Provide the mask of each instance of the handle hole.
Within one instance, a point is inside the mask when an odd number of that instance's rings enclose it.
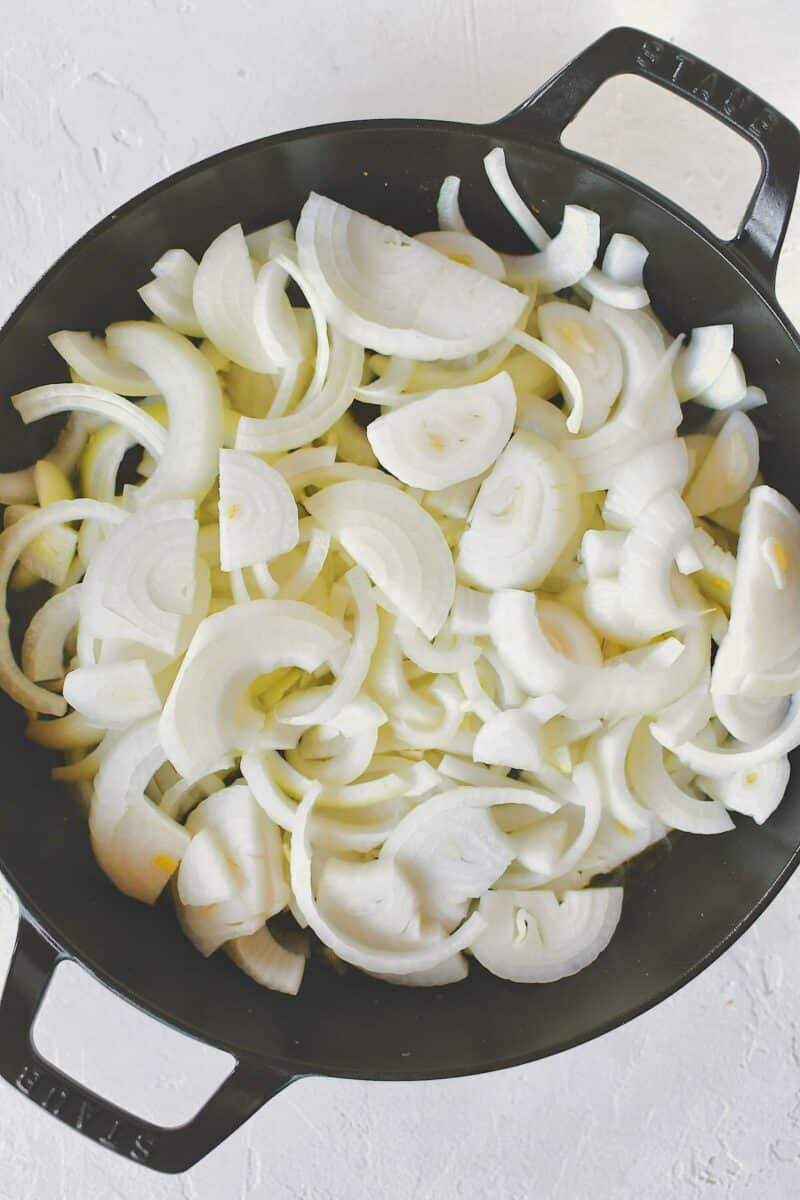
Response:
[[[109,1101],[146,1120],[169,1128],[191,1119],[232,1070],[235,1062],[230,1055],[168,1028],[117,997],[75,963],[67,962],[58,965],[33,1027],[32,1037],[36,1050],[48,1062]]]
[[[562,134],[564,147],[596,158],[626,172],[664,194],[699,219],[720,238],[729,239],[735,236],[761,173],[758,151],[744,138],[701,109],[643,79],[624,74],[604,83]]]

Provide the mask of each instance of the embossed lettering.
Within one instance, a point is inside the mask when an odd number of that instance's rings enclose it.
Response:
[[[26,1065],[19,1074],[15,1081],[16,1086],[26,1095],[30,1095],[42,1076],[38,1069]]]
[[[731,90],[724,98],[721,106],[726,115],[733,117],[749,104],[753,96],[739,85],[735,85]]]
[[[144,1162],[148,1161],[155,1147],[156,1139],[150,1135],[146,1134],[139,1134],[135,1137],[133,1146],[129,1153],[130,1158],[138,1162]]]
[[[706,74],[692,89],[692,94],[706,103],[711,102],[719,82],[718,74],[712,71]]]
[[[675,53],[675,65],[670,76],[673,82],[677,82],[681,81],[686,69],[695,65],[695,60],[690,56],[679,53]]]
[[[54,1086],[50,1088],[47,1094],[40,1102],[42,1107],[55,1116],[60,1116],[64,1106],[70,1097],[71,1093],[65,1089]]]
[[[99,1142],[109,1148],[116,1149],[115,1137],[116,1138],[120,1128],[120,1123],[118,1120],[114,1120],[109,1132],[99,1137]]]
[[[758,115],[752,120],[748,126],[749,131],[756,137],[761,138],[767,134],[775,125],[777,121],[777,116],[775,112],[765,107],[764,107]]]
[[[655,40],[648,40],[643,43],[637,55],[636,61],[639,66],[645,69],[658,66],[664,50],[664,44]]]
[[[84,1100],[80,1104],[75,1122],[75,1127],[79,1132],[83,1132],[87,1126],[100,1111],[99,1107],[93,1104],[88,1101]]]

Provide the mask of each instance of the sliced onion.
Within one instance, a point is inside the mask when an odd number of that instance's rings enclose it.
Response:
[[[75,585],[52,595],[35,614],[28,626],[22,645],[21,658],[22,670],[34,684],[50,680],[60,680],[64,674],[65,651],[66,643],[78,624],[80,608],[80,585]]]
[[[50,463],[67,476],[71,475],[79,459],[93,424],[93,418],[83,413],[72,413],[58,436],[55,444],[42,461]],[[34,503],[37,499],[37,491],[34,473],[35,466],[21,469],[16,471],[0,472],[0,504],[22,503]]]
[[[150,268],[156,278],[139,289],[139,295],[147,306],[162,323],[179,333],[194,337],[202,337],[204,332],[195,313],[193,298],[193,288],[198,266],[195,259],[183,249],[170,249]]]
[[[759,462],[758,434],[749,418],[743,412],[734,412],[728,418],[705,459],[686,490],[686,502],[695,516],[702,516],[734,503],[744,495],[754,482]]]
[[[455,176],[447,176],[442,182],[437,201],[437,218],[441,230],[469,233],[468,228],[462,217],[459,206],[460,177]]]
[[[166,443],[166,434],[162,426],[138,406],[127,400],[103,389],[85,384],[53,384],[28,390],[12,397],[12,402],[23,420],[27,424],[57,413],[68,412],[92,414],[120,425],[127,429],[137,442],[157,458],[162,456]]]
[[[371,422],[367,429],[367,437],[381,465],[406,484],[434,491],[449,487],[480,475],[492,464],[507,442],[513,430],[516,411],[516,396],[509,375],[501,373],[482,383],[433,392]]]
[[[600,220],[597,213],[577,205],[565,205],[561,229],[539,253],[527,255],[503,255],[503,261],[508,279],[535,282],[541,294],[554,293],[578,283],[592,268],[598,253],[600,238]]]
[[[20,567],[30,572],[33,578],[43,579],[57,587],[63,587],[67,585],[78,542],[77,533],[66,524],[51,525],[32,540],[19,554]],[[4,515],[5,529],[10,528],[24,518],[40,511],[33,506],[14,505],[6,508]]]
[[[201,259],[193,284],[193,302],[198,321],[206,336],[232,360],[253,371],[268,373],[275,370],[276,365],[265,351],[254,321],[256,286],[253,268],[241,226],[237,224],[224,231],[210,245]]]
[[[79,378],[84,382],[124,396],[151,396],[157,389],[145,372],[126,362],[107,348],[104,340],[84,332],[62,331],[51,335],[48,340]]]
[[[473,748],[473,757],[476,762],[535,772],[544,764],[545,748],[542,732],[542,722],[524,707],[498,712],[485,721],[476,736]]]
[[[577,482],[569,461],[555,446],[527,431],[517,431],[480,489],[469,518],[469,527],[460,540],[457,567],[460,578],[479,587],[538,586],[548,574],[576,528],[579,517]]]
[[[132,660],[127,662],[81,667],[68,673],[64,681],[63,695],[65,700],[88,721],[109,729],[123,729],[136,722],[161,710],[161,702],[152,675],[144,661]]]
[[[679,399],[683,402],[699,396],[720,377],[730,358],[733,347],[733,326],[729,324],[702,327],[692,330],[690,343],[682,349],[673,367],[673,378]]]
[[[258,418],[243,417],[239,422],[236,438],[236,448],[264,453],[273,453],[297,448],[322,435],[338,420],[351,404],[362,373],[363,363],[363,349],[335,333],[331,345],[330,364],[326,380],[319,391],[314,392],[309,388],[294,412],[281,416]]]
[[[644,284],[643,274],[645,265],[649,256],[649,251],[636,237],[623,233],[614,233],[609,240],[602,262],[602,271],[609,279],[632,288],[643,288]]]
[[[694,528],[691,515],[677,492],[664,490],[643,509],[625,543],[620,562],[619,583],[634,626],[639,631],[642,641],[679,628],[698,618],[698,608],[680,604],[673,595],[672,582],[674,562],[677,554],[690,540]]]
[[[154,380],[166,403],[168,414],[168,430],[166,444],[155,472],[136,492],[136,506],[166,499],[191,499],[198,502],[203,499],[216,478],[219,451],[223,438],[223,412],[221,392],[217,376],[205,357],[182,335],[153,323],[130,321],[109,326],[106,336],[109,346],[129,361],[143,369]]]
[[[503,280],[505,273],[504,262],[500,255],[484,242],[465,230],[442,230],[417,234],[415,240],[420,241],[455,261],[469,267],[495,280]]]
[[[264,926],[252,934],[232,939],[225,944],[225,951],[238,968],[263,987],[290,995],[297,995],[302,981],[306,960],[305,956],[285,948],[273,937],[268,928]]]
[[[450,259],[402,233],[312,192],[304,205],[296,235],[300,265],[319,294],[328,319],[338,331],[382,353],[404,355],[420,359],[450,359],[484,350],[508,333],[522,313],[526,298],[504,285]]]
[[[584,403],[583,392],[580,380],[568,362],[542,341],[520,330],[515,330],[509,336],[513,342],[539,359],[552,369],[558,377],[564,397],[569,404],[570,410],[566,425],[569,432],[575,434],[580,432],[584,417]]]
[[[716,801],[698,799],[677,785],[664,766],[662,746],[653,738],[647,725],[643,724],[634,736],[629,750],[627,764],[631,786],[643,806],[652,810],[667,826],[696,834],[715,834],[732,830],[734,826],[723,805]]]
[[[220,552],[222,569],[228,571],[272,559],[293,549],[299,538],[297,510],[290,487],[280,473],[255,456],[239,450],[222,449],[219,453],[220,523]]]
[[[487,926],[471,945],[471,951],[482,965],[498,977],[521,983],[548,983],[575,974],[593,962],[609,943],[620,919],[623,888],[605,888],[585,891],[566,891],[560,902],[552,892],[511,891],[488,892],[481,900],[478,910]]]
[[[303,354],[297,321],[285,290],[289,274],[279,262],[272,260],[265,262],[257,275],[254,296],[254,320],[255,328],[267,358],[277,367],[283,367],[302,358]]]
[[[338,657],[348,637],[343,629],[326,616],[300,601],[259,600],[208,616],[198,628],[187,651],[164,708],[161,720],[161,737],[170,760],[183,776],[195,773],[232,751],[252,750],[264,725],[264,716],[248,697],[248,687],[256,677],[285,666],[297,666],[309,672]]]
[[[789,709],[780,727],[761,742],[751,745],[735,744],[729,747],[711,748],[696,741],[670,745],[669,749],[679,758],[682,763],[696,773],[713,778],[723,778],[741,771],[747,771],[759,767],[764,763],[787,754],[800,744],[800,702],[796,693],[792,698]]]
[[[638,715],[618,722],[609,729],[597,733],[588,741],[585,759],[594,766],[605,805],[616,820],[631,829],[645,829],[650,823],[649,811],[640,804],[632,792],[626,776],[626,762],[632,738],[639,723]]]
[[[635,524],[644,509],[663,492],[672,491],[681,492],[686,483],[688,472],[688,456],[686,446],[682,439],[673,437],[648,447],[620,467],[609,487],[603,506],[603,519],[606,524],[618,529],[629,529]]]
[[[187,500],[153,506],[127,518],[95,550],[81,589],[81,631],[98,638],[112,637],[129,639],[170,655],[178,654],[184,616],[192,612],[195,597],[197,528],[192,506]]]
[[[623,379],[622,355],[617,340],[608,326],[596,316],[575,305],[560,301],[551,301],[537,310],[542,340],[556,352],[574,371],[580,383],[583,399],[582,433],[590,434],[600,427],[605,420],[622,387]]]
[[[697,783],[701,789],[727,809],[752,817],[757,824],[762,824],[779,806],[788,785],[790,774],[790,764],[787,756],[784,755],[762,762],[759,767],[746,769],[721,777],[698,776]]]
[[[696,403],[718,410],[737,408],[747,396],[747,386],[741,362],[734,353],[730,353],[720,373],[703,391],[694,397]]]
[[[324,489],[306,501],[306,506],[316,521],[335,537],[345,550],[367,573],[392,602],[431,639],[439,632],[453,602],[455,581],[451,555],[440,529],[424,509],[407,495],[370,482],[353,482],[337,484]]]

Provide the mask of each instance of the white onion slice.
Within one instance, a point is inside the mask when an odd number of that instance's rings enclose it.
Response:
[[[68,673],[64,681],[63,695],[65,700],[88,721],[109,729],[123,729],[136,722],[161,710],[161,701],[152,676],[144,660],[131,660],[126,662],[80,667]]]
[[[75,585],[50,597],[34,615],[29,624],[22,643],[21,662],[24,673],[34,683],[61,679],[64,674],[65,651],[66,643],[78,624],[80,608],[80,585]]]
[[[548,574],[575,530],[579,520],[578,492],[575,474],[566,456],[548,442],[527,431],[518,431],[500,456],[491,473],[481,486],[469,517],[469,526],[460,541],[456,567],[460,578],[479,587],[494,588],[518,586],[537,587]]]
[[[254,321],[256,286],[253,268],[241,226],[237,224],[222,232],[206,250],[197,269],[193,287],[193,302],[198,321],[206,336],[233,361],[253,371],[267,373],[275,370],[276,365],[265,351]]]
[[[78,542],[78,536],[72,528],[62,523],[47,528],[28,544],[19,554],[20,567],[30,572],[33,577],[42,579],[59,588],[67,586]],[[42,510],[26,505],[13,505],[6,508],[4,515],[5,529],[10,528],[24,518]]]
[[[542,731],[542,722],[523,706],[519,708],[498,712],[485,721],[476,735],[473,747],[473,758],[475,762],[534,772],[542,767],[546,754]]]
[[[303,208],[296,233],[300,265],[319,294],[328,320],[339,332],[382,353],[403,355],[424,360],[456,358],[486,349],[508,333],[522,313],[527,298],[504,285],[452,260],[402,233],[312,192]]]
[[[448,176],[442,181],[437,201],[437,218],[441,230],[469,233],[468,228],[461,214],[459,204],[460,178],[456,176]]]
[[[643,806],[652,810],[667,826],[691,833],[709,835],[733,830],[734,826],[723,805],[716,801],[698,799],[677,785],[664,766],[662,747],[652,736],[646,724],[642,725],[632,739],[627,761],[628,773],[632,788]]]
[[[626,285],[631,288],[644,288],[644,268],[649,256],[649,250],[637,239],[631,235],[623,233],[614,233],[609,240],[602,262],[602,273],[614,282]]]
[[[580,891],[566,891],[560,901],[552,892],[518,891],[488,892],[481,900],[478,910],[487,926],[471,945],[471,951],[482,965],[498,977],[521,983],[548,983],[575,974],[593,962],[609,943],[620,919],[623,894],[622,888],[605,888]]]
[[[542,341],[520,330],[514,330],[509,336],[513,342],[539,359],[553,370],[559,379],[564,397],[570,408],[566,423],[567,429],[570,433],[577,434],[581,430],[584,414],[584,402],[582,386],[578,377],[568,362]]]
[[[216,374],[206,358],[182,335],[153,323],[130,321],[109,326],[106,335],[109,346],[129,361],[142,368],[154,380],[166,403],[168,414],[168,432],[163,454],[154,473],[135,493],[135,502],[138,507],[164,499],[191,499],[200,503],[216,478],[219,450],[223,440],[223,411],[221,390]]]
[[[645,829],[650,823],[650,813],[638,801],[631,791],[626,774],[626,762],[631,741],[639,722],[639,716],[634,716],[623,720],[591,737],[586,747],[586,760],[594,766],[604,803],[615,819],[630,829]]]
[[[185,776],[196,772],[233,751],[248,751],[256,745],[265,718],[248,697],[248,686],[256,677],[284,666],[296,666],[309,672],[338,657],[348,638],[343,628],[302,601],[258,600],[211,615],[201,622],[189,646],[167,700],[161,719],[161,738],[171,762]]]
[[[624,545],[620,562],[619,583],[632,624],[645,641],[662,633],[677,629],[698,618],[698,608],[680,604],[673,593],[672,584],[674,562],[678,553],[690,540],[694,527],[691,515],[677,492],[664,490],[642,510]]]
[[[165,252],[151,268],[154,279],[139,289],[139,295],[146,305],[162,323],[179,333],[194,337],[202,337],[204,332],[195,313],[193,298],[193,290],[197,269],[197,261],[184,249],[172,249]]]
[[[324,489],[305,502],[309,512],[342,546],[398,608],[431,639],[439,632],[453,602],[455,581],[451,555],[441,531],[429,514],[408,495],[375,483],[354,481],[337,484]]]
[[[597,213],[577,205],[567,204],[564,208],[561,229],[539,253],[527,255],[503,255],[503,262],[508,278],[517,281],[534,281],[541,295],[553,293],[578,283],[593,267],[599,249],[600,235],[600,219]]]
[[[128,639],[169,655],[179,653],[183,617],[191,613],[195,601],[197,529],[193,506],[186,500],[155,505],[129,517],[97,547],[87,570],[81,591],[81,632],[99,638],[115,637]]]
[[[731,747],[711,748],[696,741],[670,745],[669,749],[678,757],[683,764],[696,773],[713,778],[723,778],[741,771],[746,771],[759,767],[769,760],[784,756],[800,744],[800,699],[796,693],[792,698],[789,709],[781,726],[768,737],[759,743],[751,745],[736,743]]]
[[[714,714],[732,737],[746,744],[754,744],[762,741],[770,736],[781,726],[788,710],[790,701],[788,695],[759,699],[740,694],[731,695],[715,692],[713,696],[713,704]]]
[[[507,442],[513,430],[516,411],[516,396],[510,377],[504,372],[482,383],[433,392],[371,422],[367,428],[367,437],[381,465],[406,484],[431,490],[443,489],[480,475],[492,464]]]
[[[70,412],[91,414],[120,425],[127,429],[137,442],[157,458],[162,457],[166,444],[166,433],[162,426],[138,406],[127,400],[103,389],[85,384],[53,384],[28,390],[12,397],[12,402],[26,425],[55,413]]]
[[[306,960],[304,955],[284,948],[271,934],[269,928],[265,926],[252,934],[232,939],[225,944],[225,951],[238,968],[263,987],[290,995],[297,995],[302,981]]]
[[[739,407],[747,394],[747,386],[742,364],[736,354],[731,352],[719,375],[700,393],[694,397],[695,402],[709,408],[717,410],[725,410]]]
[[[288,552],[296,546],[299,539],[297,508],[289,485],[280,473],[261,459],[240,450],[221,449],[219,453],[219,472],[220,556],[222,569],[227,571],[256,564]]]
[[[754,482],[759,465],[759,445],[757,431],[746,414],[736,411],[729,416],[686,491],[686,503],[695,516],[703,516],[734,503],[744,495]]]
[[[97,338],[85,332],[61,331],[51,335],[48,340],[83,382],[126,396],[151,396],[157,389],[153,382],[145,372],[129,363],[108,349],[103,339]]]
[[[72,413],[58,436],[55,444],[42,461],[50,463],[68,477],[72,474],[79,459],[90,432],[94,426],[94,418],[84,413]],[[16,471],[0,472],[0,504],[33,503],[37,501],[37,491],[33,465]]]
[[[719,378],[730,358],[733,347],[733,326],[728,324],[700,327],[692,330],[690,342],[681,351],[673,366],[673,378],[678,398],[683,402],[699,396]]]
[[[595,315],[575,305],[560,301],[551,301],[537,309],[541,339],[569,364],[579,380],[583,398],[583,413],[580,431],[589,435],[603,424],[622,387],[623,379],[622,353],[612,330]]]
[[[441,230],[415,234],[415,240],[420,241],[455,261],[472,268],[495,280],[503,280],[505,273],[503,258],[484,242],[465,230]]]
[[[688,473],[688,455],[684,440],[673,437],[647,447],[621,466],[609,486],[603,506],[603,519],[606,524],[618,529],[629,529],[635,524],[644,509],[664,491],[681,492],[685,486]]]
[[[698,776],[697,783],[707,794],[730,810],[752,817],[757,824],[762,824],[779,806],[789,782],[790,768],[789,758],[783,755],[763,762],[757,768],[745,769],[723,777]]]
[[[301,359],[303,355],[298,324],[291,304],[286,294],[288,273],[282,265],[273,259],[264,263],[256,277],[253,318],[256,331],[268,359],[277,367],[282,368]]]

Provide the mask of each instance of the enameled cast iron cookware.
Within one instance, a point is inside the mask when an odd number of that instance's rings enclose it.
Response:
[[[631,869],[621,924],[607,952],[578,976],[539,988],[508,984],[474,967],[467,982],[433,993],[389,986],[353,971],[340,978],[312,961],[298,998],[264,992],[221,955],[204,961],[180,932],[167,900],[151,909],[120,895],[94,865],[83,818],[48,774],[51,761],[22,736],[22,714],[3,696],[0,708],[0,753],[4,783],[0,815],[0,868],[19,895],[22,911],[16,948],[0,1007],[0,1072],[11,1084],[63,1121],[123,1155],[166,1173],[188,1169],[294,1078],[310,1074],[391,1080],[429,1079],[481,1072],[534,1060],[590,1039],[642,1012],[683,985],[732,943],[771,900],[797,865],[800,842],[800,773],[793,775],[783,806],[761,829],[745,819],[726,837],[674,837],[647,870]],[[510,250],[524,248],[511,221],[499,210],[483,174],[482,159],[497,144],[505,148],[512,176],[526,196],[537,198],[545,225],[557,229],[565,200],[598,210],[604,232],[629,231],[651,248],[646,281],[661,314],[673,330],[730,321],[750,380],[766,389],[770,404],[763,414],[765,477],[800,503],[796,456],[800,444],[799,339],[775,302],[774,278],[800,166],[800,136],[790,122],[740,85],[694,57],[632,28],[609,31],[506,118],[488,126],[413,120],[364,121],[305,129],[234,148],[167,179],[115,212],[79,241],[32,290],[0,334],[0,390],[4,396],[63,376],[63,365],[48,345],[47,334],[58,328],[96,329],[133,314],[148,265],[172,245],[199,254],[217,233],[238,220],[251,229],[297,213],[311,188],[410,231],[434,227],[437,190],[445,173],[462,176],[465,214],[489,240]],[[107,1103],[41,1059],[30,1040],[32,1022],[57,963],[73,958],[114,991],[171,1026],[232,1053],[238,1065],[193,1120],[176,1129],[157,1128]],[[604,82],[622,73],[643,76],[698,105],[748,139],[761,154],[762,176],[737,238],[723,243],[681,210],[637,181],[560,146],[562,130]],[[0,468],[18,467],[44,447],[53,430],[24,429],[7,401],[0,409]]]

